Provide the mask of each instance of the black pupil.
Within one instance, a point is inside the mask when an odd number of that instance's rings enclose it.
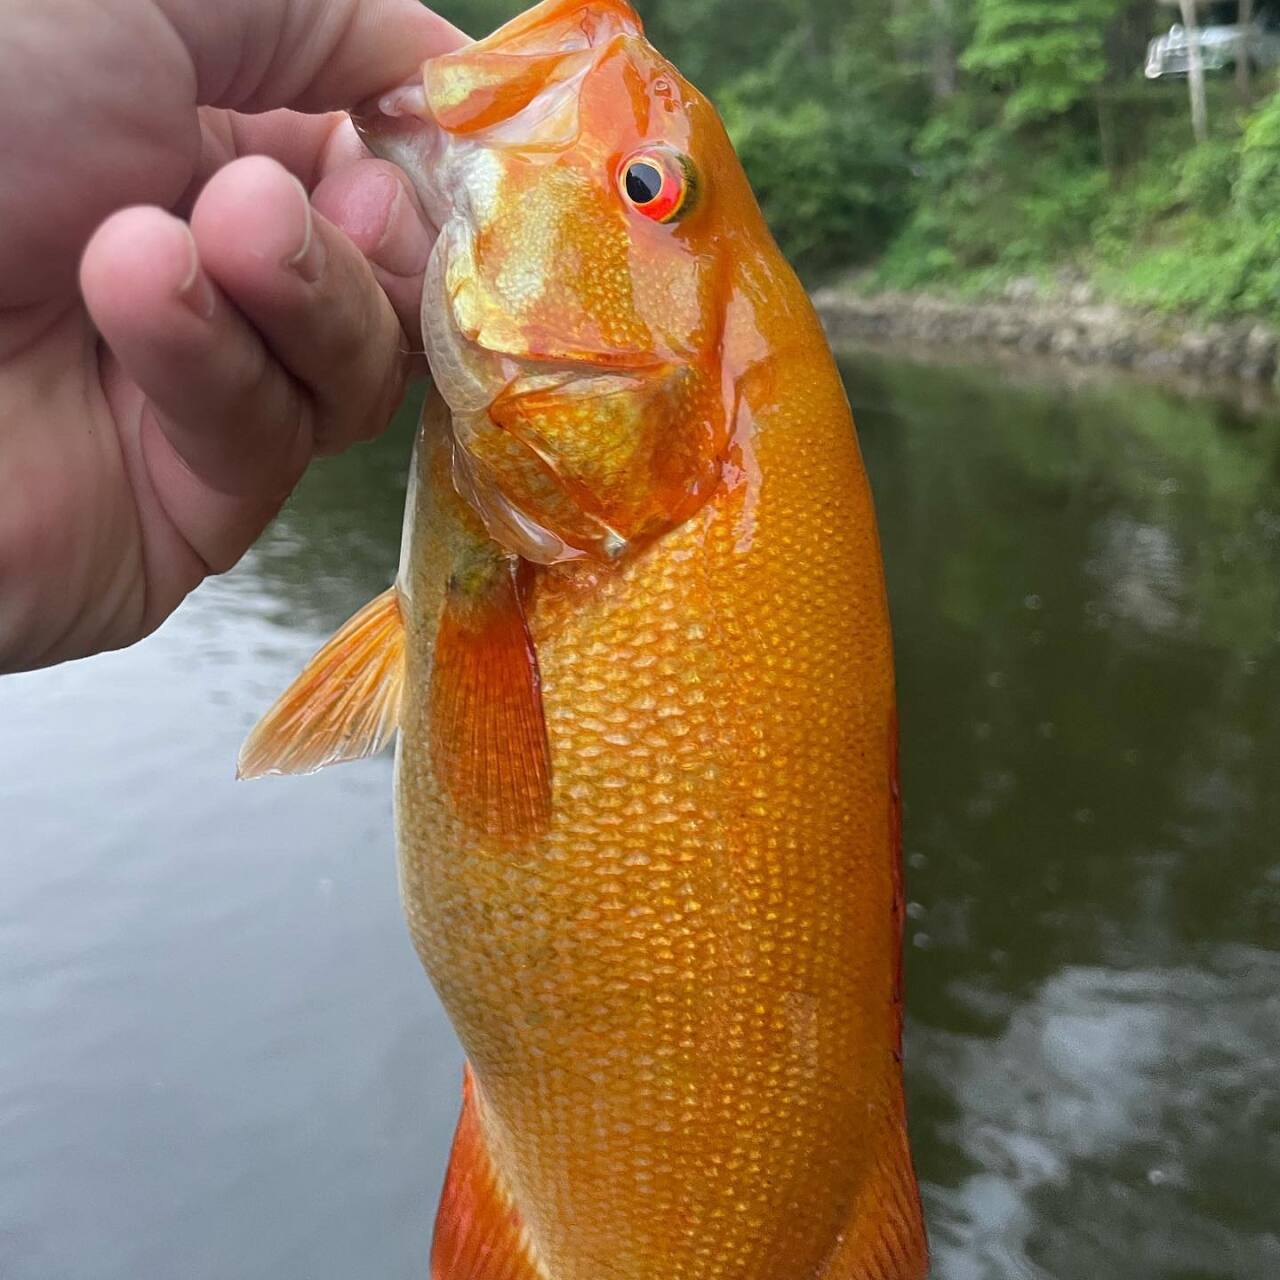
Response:
[[[656,199],[662,188],[662,174],[656,166],[647,162],[635,162],[628,167],[625,177],[625,187],[628,197],[635,203],[639,205],[647,204]]]

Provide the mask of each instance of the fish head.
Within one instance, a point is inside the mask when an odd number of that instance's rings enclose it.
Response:
[[[542,564],[583,557],[614,562],[689,518],[715,493],[732,428],[733,398],[721,357],[734,254],[766,232],[731,144],[713,107],[647,42],[637,15],[623,0],[546,0],[485,39],[425,63],[420,78],[356,115],[370,148],[405,168],[439,234],[424,282],[423,332],[434,380],[453,413],[455,482],[504,546]]]

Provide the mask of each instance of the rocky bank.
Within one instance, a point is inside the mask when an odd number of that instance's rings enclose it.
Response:
[[[1280,332],[1253,321],[1199,325],[1164,314],[1125,308],[1101,299],[1084,283],[1050,293],[1036,280],[1012,282],[999,298],[977,301],[915,293],[864,293],[855,287],[835,286],[816,290],[813,300],[834,343],[919,343],[936,346],[1000,349],[1086,365],[1112,365],[1155,375],[1234,379],[1252,383],[1280,383]]]

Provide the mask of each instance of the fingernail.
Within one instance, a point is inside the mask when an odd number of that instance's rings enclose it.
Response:
[[[406,277],[422,274],[430,253],[431,241],[427,230],[400,182],[393,178],[386,177],[394,188],[383,231],[368,257],[373,263],[394,275]]]
[[[317,231],[309,198],[303,185],[295,179],[295,183],[303,205],[304,228],[301,246],[296,253],[287,259],[285,265],[309,283],[316,283],[324,269],[327,253],[322,237]]]
[[[216,295],[213,285],[201,267],[194,238],[188,230],[187,237],[190,255],[190,265],[187,275],[178,287],[177,296],[186,305],[201,319],[206,321],[212,318],[216,304]]]

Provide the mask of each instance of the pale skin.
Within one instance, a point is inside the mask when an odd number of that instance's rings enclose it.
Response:
[[[408,184],[395,168],[369,156],[340,112],[410,76],[424,58],[462,43],[460,32],[411,0],[9,0],[0,37],[0,118],[5,121],[4,165],[0,170],[0,671],[31,668],[130,644],[154,630],[204,577],[232,567],[262,531],[311,460],[380,433],[399,399],[417,347],[421,278],[433,237]]]

